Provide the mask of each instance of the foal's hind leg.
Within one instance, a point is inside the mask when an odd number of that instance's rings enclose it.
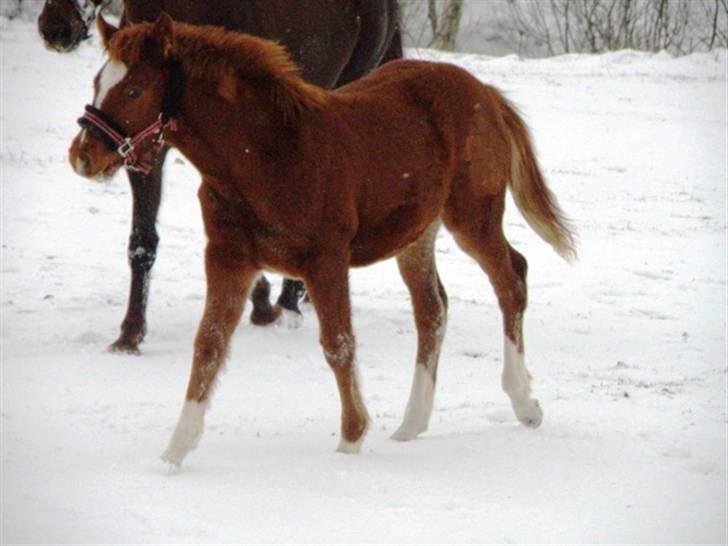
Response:
[[[465,229],[449,225],[462,249],[473,257],[487,274],[495,291],[503,317],[504,343],[504,366],[501,380],[503,389],[509,397],[514,411],[519,421],[529,427],[538,427],[542,421],[543,414],[538,401],[531,396],[531,377],[525,365],[522,323],[527,301],[527,290],[526,281],[527,263],[524,257],[512,248],[504,237],[501,224],[503,208],[502,197],[492,197],[478,216],[477,224]]]
[[[543,415],[539,402],[531,396],[531,377],[525,365],[522,325],[527,299],[527,286],[526,282],[527,266],[527,260],[506,242],[512,268],[519,277],[518,286],[518,291],[522,290],[522,301],[511,319],[507,319],[504,311],[505,344],[504,351],[504,367],[501,380],[503,390],[509,397],[515,413],[520,422],[527,426],[535,428],[541,424]],[[512,336],[508,334],[508,329],[511,324]]]
[[[397,260],[400,272],[410,292],[417,330],[418,346],[415,372],[409,399],[402,424],[392,436],[394,440],[404,441],[411,440],[427,429],[433,405],[438,362],[441,346],[445,333],[447,317],[447,298],[436,269],[434,254],[434,243],[440,224],[438,220],[417,241],[398,255]]]
[[[207,294],[204,314],[199,326],[194,345],[194,353],[191,375],[183,409],[167,450],[161,455],[164,461],[179,466],[187,454],[196,447],[204,430],[204,418],[219,370],[223,365],[227,355],[230,339],[241,316],[248,291],[259,272],[245,259],[234,256],[228,248],[208,245],[206,257]]]

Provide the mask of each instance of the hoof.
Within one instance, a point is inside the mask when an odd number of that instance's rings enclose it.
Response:
[[[282,309],[278,306],[272,306],[267,302],[264,304],[255,305],[250,317],[251,323],[257,326],[264,326],[269,325],[275,322],[279,319]]]
[[[338,453],[349,454],[359,454],[363,442],[364,434],[360,439],[355,442],[350,442],[342,438],[336,450]]]
[[[108,352],[113,353],[118,353],[136,355],[140,355],[141,353],[137,342],[130,341],[123,338],[120,338],[109,346],[107,349]]]
[[[415,426],[409,423],[402,423],[400,426],[390,437],[392,440],[402,442],[410,441],[416,439],[419,434],[427,430],[427,426]]]
[[[179,470],[186,454],[184,454],[174,450],[171,447],[164,451],[164,452],[160,457],[162,461],[170,465],[170,469],[173,471],[175,470]]]
[[[537,399],[529,399],[522,403],[513,403],[513,408],[517,418],[523,425],[534,429],[539,427],[543,420],[543,412]]]
[[[283,308],[277,305],[276,306],[279,310],[279,316],[277,322],[278,325],[289,329],[297,329],[301,327],[303,323],[303,314],[299,311],[295,311]]]

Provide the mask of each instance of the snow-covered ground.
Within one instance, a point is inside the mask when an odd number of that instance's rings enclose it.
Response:
[[[177,154],[168,163],[159,228],[162,240],[151,291],[148,334],[141,357],[105,353],[123,315],[129,276],[125,258],[131,201],[124,175],[103,186],[77,178],[67,163],[66,152],[103,56],[93,41],[67,56],[45,51],[31,22],[0,20],[0,189],[2,198],[1,357],[1,543],[383,542],[400,543],[726,543],[726,186],[727,174],[726,52],[678,58],[629,52],[534,61],[410,51],[410,55],[453,61],[503,89],[521,108],[530,123],[548,181],[579,228],[581,259],[574,267],[564,263],[529,230],[511,205],[506,225],[509,238],[530,260],[530,304],[525,323],[527,357],[546,419],[537,431],[518,426],[499,384],[502,340],[498,307],[486,278],[443,232],[438,241],[439,268],[451,300],[449,328],[441,361],[436,406],[429,431],[410,444],[388,440],[403,413],[413,370],[415,333],[406,293],[392,261],[352,272],[354,319],[364,391],[373,422],[360,456],[336,455],[339,404],[334,381],[317,344],[317,321],[308,307],[302,329],[254,328],[245,319],[236,333],[231,358],[216,395],[203,442],[175,474],[158,459],[178,416],[188,376],[194,334],[203,306],[202,234],[194,169]]]

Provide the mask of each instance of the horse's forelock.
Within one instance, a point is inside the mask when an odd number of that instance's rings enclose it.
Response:
[[[151,23],[145,22],[122,28],[112,36],[107,45],[107,51],[110,57],[127,65],[130,65],[145,59],[145,48],[153,38],[153,27]]]

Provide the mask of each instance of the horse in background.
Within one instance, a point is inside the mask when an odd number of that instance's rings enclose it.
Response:
[[[403,56],[396,0],[310,0],[293,2],[287,0],[126,0],[120,26],[145,21],[154,21],[164,9],[174,20],[200,25],[214,25],[275,40],[286,47],[308,81],[327,88],[338,87],[361,77],[380,64]],[[146,311],[151,272],[156,257],[159,238],[155,227],[161,198],[162,170],[166,154],[166,147],[147,171],[128,172],[133,201],[132,225],[128,248],[128,256],[131,272],[131,283],[126,314],[122,322],[120,337],[109,347],[113,351],[137,353],[146,333]],[[89,21],[108,0],[50,0],[46,0],[38,21],[41,34],[52,49],[66,51],[75,47],[88,32]],[[286,278],[280,295],[274,308],[269,303],[270,285],[265,277],[261,275],[251,296],[253,302],[252,323],[262,325],[272,323],[284,312],[290,325],[296,326],[302,317],[298,304],[304,290],[303,283]]]
[[[74,50],[83,40],[88,38],[91,24],[102,7],[107,4],[110,0],[45,0],[38,19],[38,30],[48,49],[60,52],[68,52]]]
[[[198,167],[203,177],[199,194],[208,241],[206,252],[207,300],[195,341],[191,375],[182,412],[163,459],[177,466],[199,442],[212,393],[245,303],[245,296],[262,270],[273,270],[304,280],[319,319],[321,347],[336,379],[341,401],[341,452],[358,453],[369,419],[358,385],[348,279],[349,269],[394,256],[412,299],[418,344],[414,378],[403,422],[392,437],[409,441],[427,429],[433,405],[439,355],[447,324],[447,296],[436,269],[434,243],[441,224],[450,231],[461,248],[478,263],[492,284],[503,316],[504,356],[502,384],[518,420],[528,427],[539,427],[544,413],[532,393],[524,356],[523,321],[527,298],[527,260],[506,241],[502,228],[507,188],[530,226],[565,259],[575,257],[574,236],[540,171],[525,123],[500,92],[450,64],[405,60],[395,61],[338,90],[329,91],[304,81],[284,49],[270,41],[236,33],[175,23],[163,13],[156,22],[134,25],[118,31],[109,25],[101,27],[110,58],[96,78],[107,83],[87,112],[111,124],[128,119],[138,161],[149,161],[159,152],[155,141],[162,137]],[[80,133],[72,143],[69,159],[80,176],[110,175],[123,164],[114,147]],[[95,123],[85,114],[82,126]]]

